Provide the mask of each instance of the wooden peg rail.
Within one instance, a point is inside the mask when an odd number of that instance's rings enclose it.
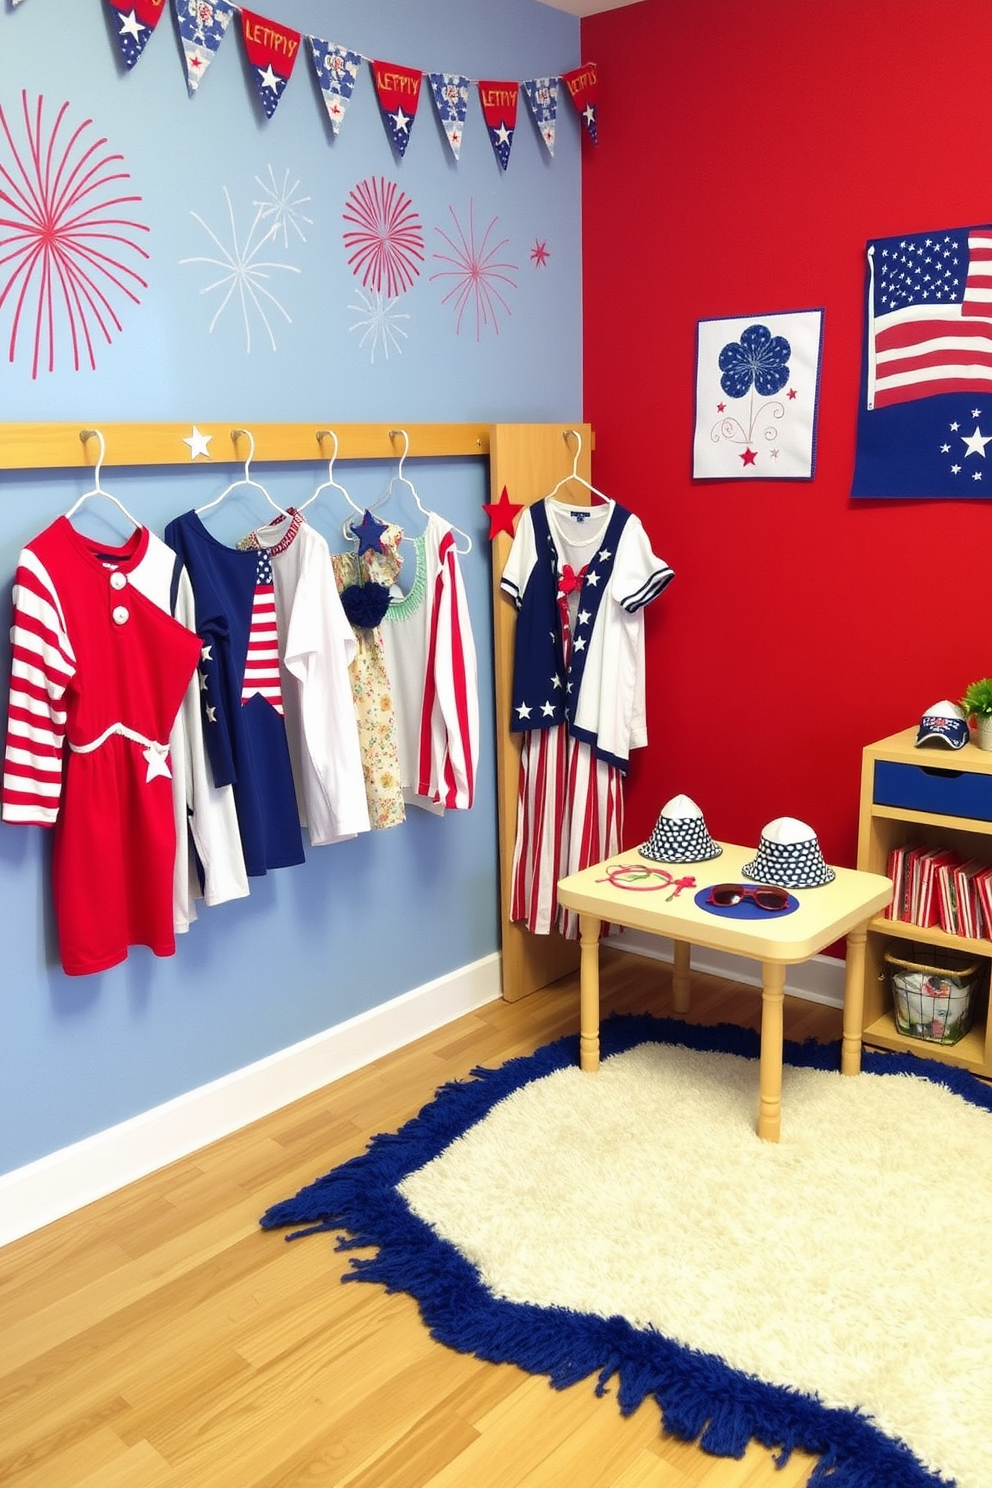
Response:
[[[244,463],[251,449],[245,431],[254,439],[254,463],[329,461],[335,449],[332,437],[317,438],[319,432],[331,430],[338,438],[337,459],[398,459],[404,451],[400,428],[409,436],[408,458],[490,455],[490,424],[400,424],[269,423],[215,423],[196,426],[202,436],[210,436],[209,460],[199,457],[192,462],[190,446],[184,442],[192,433],[193,424],[80,423],[0,423],[0,471],[94,467],[99,453],[99,439],[81,439],[83,430],[98,430],[106,442],[105,467]]]

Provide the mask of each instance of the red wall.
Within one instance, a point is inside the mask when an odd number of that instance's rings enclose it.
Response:
[[[627,793],[627,844],[643,840],[668,797],[684,790],[700,804],[713,835],[751,845],[771,818],[793,814],[815,826],[828,862],[855,865],[860,756],[864,743],[915,723],[925,708],[992,670],[989,577],[992,560],[992,502],[850,500],[859,383],[865,243],[869,237],[992,221],[992,6],[985,0],[645,0],[582,22],[582,55],[599,68],[599,144],[583,143],[585,417],[595,430],[594,483],[637,512],[677,578],[647,612],[649,746],[634,757]],[[696,319],[824,307],[817,463],[813,482],[693,482],[691,477]]]

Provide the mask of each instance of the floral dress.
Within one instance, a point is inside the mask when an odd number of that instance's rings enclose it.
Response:
[[[379,625],[365,626],[351,622],[359,647],[349,669],[357,721],[371,828],[384,829],[404,822],[406,813],[402,789],[395,709]],[[403,529],[390,524],[381,536],[382,551],[334,553],[331,557],[336,585],[340,594],[351,586],[372,582],[392,587],[403,565],[399,549]]]

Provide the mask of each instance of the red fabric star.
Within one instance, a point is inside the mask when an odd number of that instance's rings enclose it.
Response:
[[[744,466],[753,465],[755,464],[757,452],[747,448],[740,456],[743,462]]]
[[[523,509],[523,504],[515,504],[510,501],[507,488],[503,486],[498,503],[484,503],[483,508],[489,517],[490,523],[489,540],[491,541],[501,532],[506,532],[512,537],[514,533],[514,525],[517,514]]]

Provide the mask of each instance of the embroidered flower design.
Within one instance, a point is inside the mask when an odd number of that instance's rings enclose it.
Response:
[[[791,344],[782,336],[772,336],[766,325],[754,324],[744,330],[738,342],[729,343],[721,349],[718,362],[721,373],[720,386],[729,397],[742,398],[753,386],[760,397],[772,397],[784,387],[789,378],[788,360],[791,355]]]

